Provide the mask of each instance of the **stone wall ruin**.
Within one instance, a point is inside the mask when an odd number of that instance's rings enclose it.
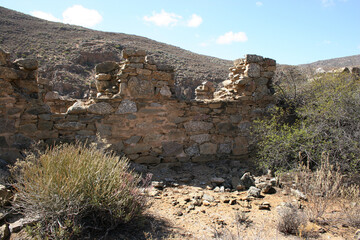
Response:
[[[123,153],[134,162],[145,164],[159,164],[170,165],[185,162],[202,162],[225,159],[239,160],[248,158],[251,153],[252,140],[250,134],[250,127],[253,120],[264,115],[267,108],[273,104],[271,81],[276,68],[276,61],[255,55],[248,55],[243,59],[234,60],[234,66],[230,70],[229,79],[224,81],[221,88],[216,89],[211,82],[205,82],[196,89],[196,99],[189,101],[183,101],[176,98],[174,90],[174,69],[170,66],[155,63],[143,50],[125,49],[123,53],[124,62],[106,62],[95,66],[96,91],[91,99],[77,101],[59,96],[56,92],[50,92],[46,80],[37,77],[37,61],[32,59],[21,59],[11,62],[8,54],[0,49],[0,158],[3,164],[13,163],[14,159],[22,156],[22,151],[30,146],[33,141],[42,140],[49,144],[79,140],[95,140],[97,133],[111,145],[111,149],[119,153]]]

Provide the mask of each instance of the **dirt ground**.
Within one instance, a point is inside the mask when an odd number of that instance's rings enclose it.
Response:
[[[275,191],[270,194],[261,193],[260,197],[249,197],[247,190],[237,191],[231,188],[229,176],[235,176],[252,170],[242,164],[228,163],[184,164],[180,167],[176,165],[151,168],[136,165],[137,171],[152,174],[152,185],[149,189],[149,207],[145,213],[145,218],[135,219],[132,223],[120,226],[109,234],[105,239],[115,240],[160,239],[196,239],[200,240],[215,239],[231,240],[250,239],[354,239],[354,234],[358,230],[345,225],[341,221],[326,221],[322,224],[310,223],[303,227],[302,236],[286,235],[280,232],[277,226],[279,219],[278,209],[286,203],[291,203],[305,210],[307,202],[299,199],[288,191],[278,182],[274,187]],[[341,209],[335,205],[329,208],[328,219],[341,219],[342,215]],[[257,183],[264,181],[269,181],[272,177],[267,176],[255,177]],[[24,239],[22,233],[11,235],[11,240]],[[224,183],[213,183],[214,179],[224,178]],[[101,239],[95,236],[88,239]]]
[[[159,168],[151,169],[155,183],[150,192],[150,207],[145,213],[151,217],[150,228],[138,231],[135,239],[141,237],[141,231],[145,239],[244,239],[354,239],[354,235],[357,229],[350,228],[339,221],[328,221],[323,224],[308,223],[303,229],[303,236],[285,235],[278,231],[277,225],[279,220],[278,207],[289,201],[300,207],[305,208],[307,203],[298,199],[283,188],[275,186],[276,193],[270,194],[263,194],[258,198],[248,197],[247,191],[237,191],[224,188],[223,192],[213,188],[217,185],[211,182],[212,177],[225,177],[233,174],[233,172],[239,173],[239,169],[250,171],[246,166],[235,165],[230,163],[226,166],[211,163],[209,164],[191,164],[181,167]],[[341,210],[335,206],[330,206],[328,216],[332,219],[341,219]],[[269,180],[269,177],[263,176],[256,179]],[[265,204],[270,208],[259,209]],[[226,183],[218,185],[226,185]]]

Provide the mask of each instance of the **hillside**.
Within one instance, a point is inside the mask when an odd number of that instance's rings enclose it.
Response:
[[[107,60],[120,61],[122,48],[131,47],[147,50],[148,54],[154,56],[156,61],[174,66],[176,70],[177,97],[183,97],[184,89],[189,88],[193,91],[195,87],[205,80],[219,82],[227,78],[228,68],[232,65],[232,61],[225,60],[198,54],[173,46],[142,37],[133,35],[97,31],[77,26],[47,21],[1,7],[0,8],[0,47],[7,51],[17,55],[11,58],[32,57],[37,58],[41,66],[39,73],[41,77],[49,79],[54,89],[64,95],[68,95],[75,98],[82,98],[89,89],[90,83],[93,79],[93,69],[96,64]]]
[[[299,67],[304,68],[309,68],[309,67],[313,69],[322,68],[326,71],[339,68],[346,67],[360,66],[360,55],[354,55],[352,56],[345,57],[330,59],[326,60],[322,60],[307,64],[303,64],[299,65]]]

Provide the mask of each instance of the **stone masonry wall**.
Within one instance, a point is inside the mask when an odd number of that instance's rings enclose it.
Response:
[[[28,148],[33,140],[43,140],[50,144],[56,142],[71,142],[75,140],[94,140],[97,134],[106,140],[117,153],[125,153],[133,162],[148,164],[178,164],[182,162],[202,162],[223,159],[247,159],[251,151],[250,125],[253,120],[264,115],[267,109],[273,102],[271,80],[275,70],[276,61],[249,54],[243,59],[236,60],[228,79],[223,82],[223,87],[217,91],[210,82],[204,82],[196,91],[197,99],[190,101],[181,101],[175,98],[174,89],[174,71],[172,67],[155,63],[147,57],[145,51],[126,49],[123,54],[125,61],[119,63],[107,62],[97,65],[95,69],[97,93],[93,93],[94,97],[89,100],[77,101],[64,99],[53,92],[47,91],[46,81],[37,78],[37,61],[29,59],[21,59],[10,63],[7,53],[0,51],[0,159],[8,163],[12,162],[15,157],[20,157],[23,149]]]

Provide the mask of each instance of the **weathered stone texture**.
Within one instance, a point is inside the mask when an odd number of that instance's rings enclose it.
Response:
[[[95,79],[97,90],[91,99],[85,100],[68,99],[43,87],[48,83],[37,80],[37,61],[22,59],[10,63],[7,54],[0,50],[0,159],[8,159],[21,156],[19,151],[30,147],[32,141],[43,140],[49,143],[60,141],[71,142],[77,140],[86,140],[91,141],[98,135],[106,140],[110,150],[123,153],[133,161],[144,164],[179,164],[185,162],[203,162],[229,158],[238,160],[248,156],[251,142],[250,127],[253,120],[264,115],[273,100],[270,93],[271,81],[276,65],[276,61],[253,55],[248,55],[243,59],[235,60],[228,79],[222,83],[224,87],[217,91],[215,85],[209,81],[204,82],[196,89],[197,100],[186,102],[174,98],[174,69],[170,66],[158,64],[142,50],[128,49],[123,51],[124,62],[106,62],[97,65],[95,69]]]

